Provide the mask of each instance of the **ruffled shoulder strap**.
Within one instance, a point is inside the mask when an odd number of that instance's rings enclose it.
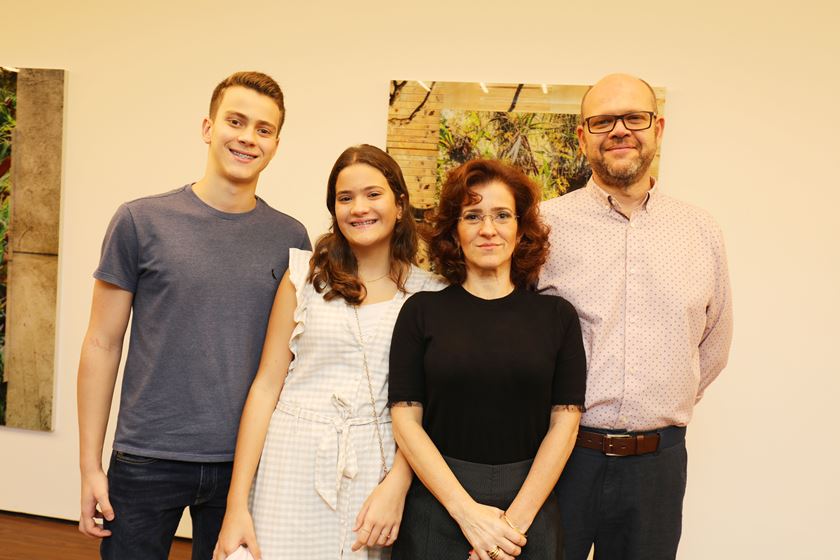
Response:
[[[312,254],[312,251],[290,248],[289,251],[289,263],[288,267],[290,279],[294,285],[296,293],[299,297],[307,282],[306,280],[309,270],[309,265]]]
[[[297,352],[298,340],[305,330],[305,321],[310,297],[314,290],[307,279],[312,251],[290,248],[289,255],[289,277],[295,289],[296,299],[296,307],[294,313],[294,319],[296,324],[289,341],[289,346],[292,353],[296,358]],[[296,359],[292,361],[289,371],[290,375],[294,368]]]

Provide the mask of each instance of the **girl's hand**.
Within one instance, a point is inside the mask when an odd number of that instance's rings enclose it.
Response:
[[[396,541],[404,508],[405,498],[407,490],[404,485],[400,484],[389,474],[380,484],[375,487],[363,504],[354,524],[353,531],[357,533],[357,540],[351,545],[351,550],[356,551],[363,547],[384,546],[390,546]]]
[[[233,510],[229,508],[226,512],[213,555],[212,560],[224,560],[242,545],[246,546],[254,560],[260,560],[260,550],[256,538],[252,517],[247,510]]]

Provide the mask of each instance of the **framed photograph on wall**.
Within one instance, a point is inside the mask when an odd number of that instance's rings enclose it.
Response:
[[[500,159],[520,168],[541,186],[544,201],[585,186],[592,171],[578,148],[576,130],[580,117],[580,103],[589,86],[573,85],[418,81],[414,80],[392,80],[390,84],[387,138],[386,149],[401,166],[407,182],[416,218],[421,219],[426,210],[435,206],[440,188],[449,170],[475,157]],[[664,112],[665,88],[655,88],[659,113]],[[655,178],[658,174],[659,156],[658,152],[651,168]]]

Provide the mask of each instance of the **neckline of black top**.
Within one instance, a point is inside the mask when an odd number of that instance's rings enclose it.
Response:
[[[483,298],[471,293],[462,285],[456,286],[470,299],[481,304],[486,304],[490,305],[508,302],[512,299],[519,293],[519,289],[515,287],[509,294],[498,298],[488,299]]]

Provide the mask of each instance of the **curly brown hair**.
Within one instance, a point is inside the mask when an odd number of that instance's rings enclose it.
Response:
[[[333,219],[328,233],[320,237],[316,243],[310,263],[309,278],[318,293],[324,293],[324,298],[329,301],[340,297],[352,305],[359,305],[366,297],[366,290],[357,275],[357,260],[347,240],[341,232],[336,219],[336,182],[341,171],[354,164],[366,164],[380,171],[387,181],[402,212],[401,218],[397,220],[391,240],[391,276],[401,291],[405,292],[405,285],[411,265],[416,263],[418,236],[410,206],[408,190],[400,167],[387,153],[372,145],[363,144],[348,148],[338,157],[328,178],[326,205]]]
[[[511,280],[517,288],[536,290],[540,270],[547,258],[549,247],[548,236],[550,229],[540,218],[539,205],[541,198],[541,189],[520,170],[497,160],[476,159],[467,162],[452,170],[442,188],[438,207],[426,217],[430,224],[423,232],[429,246],[429,256],[433,269],[452,283],[462,284],[466,278],[466,267],[463,254],[457,241],[457,229],[462,210],[465,205],[478,203],[481,198],[473,189],[497,180],[507,186],[514,198],[517,217],[517,243],[512,255],[511,270]]]

